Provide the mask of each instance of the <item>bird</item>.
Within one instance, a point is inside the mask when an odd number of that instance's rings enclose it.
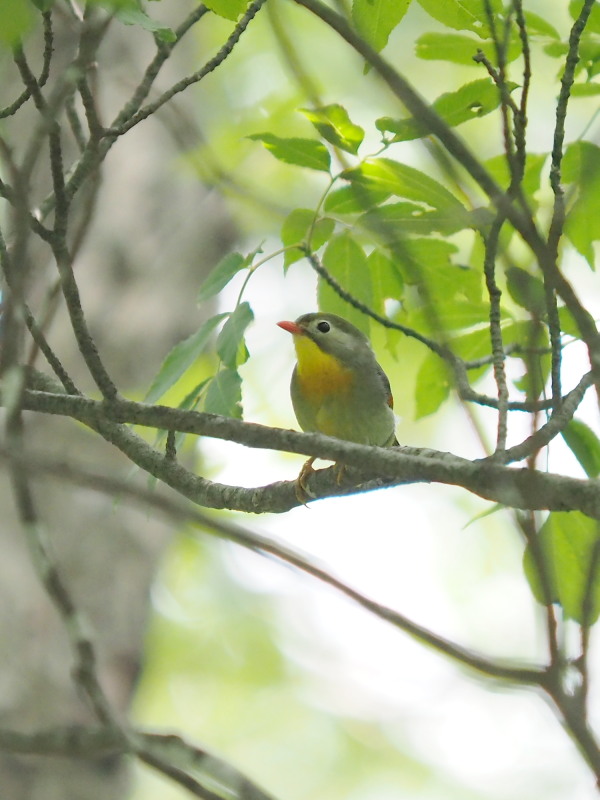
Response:
[[[290,385],[292,403],[297,420],[303,431],[321,433],[357,443],[387,447],[398,445],[395,433],[395,419],[392,393],[389,379],[377,361],[368,339],[360,330],[347,320],[333,313],[312,312],[304,314],[293,321],[280,321],[276,325],[292,334],[297,358]],[[296,495],[303,501],[308,494],[306,482],[313,471],[312,465],[316,457],[306,460],[296,482]],[[337,483],[341,482],[344,465],[337,465]]]

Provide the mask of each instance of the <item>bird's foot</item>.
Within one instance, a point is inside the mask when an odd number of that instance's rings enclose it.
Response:
[[[306,506],[308,501],[314,497],[307,486],[307,482],[311,474],[315,471],[312,466],[316,458],[312,457],[305,462],[295,483],[295,493],[297,498],[302,504]]]

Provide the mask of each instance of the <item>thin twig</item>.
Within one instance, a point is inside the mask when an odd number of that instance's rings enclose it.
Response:
[[[232,33],[214,57],[207,62],[200,70],[180,80],[153,102],[141,108],[126,121],[118,125],[113,125],[105,131],[105,136],[112,140],[122,135],[140,122],[153,114],[174,96],[201,80],[220,66],[231,53],[248,26],[266,0],[253,0],[244,14],[237,23]]]

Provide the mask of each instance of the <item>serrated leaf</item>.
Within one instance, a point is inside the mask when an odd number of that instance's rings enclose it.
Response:
[[[203,4],[217,15],[235,22],[246,9],[247,5],[247,0],[206,0]]]
[[[247,262],[242,254],[235,252],[227,255],[219,261],[217,265],[210,272],[200,289],[197,298],[198,303],[204,302],[219,293],[240,270],[247,266]]]
[[[427,204],[431,207],[457,217],[468,217],[468,213],[460,201],[447,189],[435,180],[416,168],[385,158],[376,158],[366,161],[358,167],[344,171],[342,175],[344,179],[411,200]]]
[[[426,235],[434,232],[438,232],[448,235],[468,227],[470,219],[468,215],[461,215],[435,210],[427,210],[417,204],[406,202],[396,202],[387,204],[373,209],[362,215],[356,221],[357,225],[372,232],[378,240],[393,248],[401,245],[411,234]]]
[[[238,366],[246,361],[248,357],[248,352],[244,343],[244,334],[247,327],[254,320],[254,315],[248,302],[241,302],[227,320],[217,338],[216,349],[219,356],[224,364],[234,370]]]
[[[418,371],[415,388],[415,419],[419,419],[436,412],[449,395],[451,386],[449,370],[442,359],[434,353],[427,353]]]
[[[309,244],[312,250],[316,251],[328,240],[332,233],[335,225],[333,220],[325,217],[315,221],[314,211],[307,209],[294,209],[284,220],[281,231],[281,239],[284,246],[289,247],[295,244],[302,243]],[[284,268],[288,267],[293,263],[304,257],[304,253],[297,248],[284,252]],[[307,239],[310,233],[310,241]]]
[[[338,104],[332,104],[313,109],[300,109],[301,113],[309,120],[321,135],[325,139],[333,145],[355,155],[364,138],[364,129],[351,121],[345,108]]]
[[[363,212],[376,206],[388,199],[390,196],[390,192],[368,188],[358,184],[343,187],[329,193],[326,198],[324,204],[324,209],[327,213],[342,214],[350,214],[358,212]]]
[[[348,231],[331,238],[323,256],[323,264],[331,276],[353,297],[370,307],[372,300],[371,278],[366,257],[362,249]],[[347,319],[368,335],[369,329],[369,318],[338,295],[335,291],[323,278],[319,277],[317,294],[319,310],[336,313]]]
[[[562,436],[570,450],[571,450],[589,478],[597,478],[600,473],[600,441],[595,433],[588,425],[581,421],[576,419],[572,419],[562,432]]]
[[[143,9],[135,5],[127,5],[116,10],[115,16],[122,24],[136,26],[152,33],[161,41],[168,43],[176,41],[176,35],[172,29],[151,18]]]
[[[217,373],[209,385],[206,395],[204,407],[204,412],[217,414],[238,419],[242,419],[241,393],[241,378],[237,372],[232,369],[224,369]]]
[[[353,0],[352,9],[352,20],[358,32],[375,50],[379,51],[384,48],[392,31],[399,23],[404,16],[410,4],[410,0]]]
[[[449,126],[454,127],[470,120],[484,116],[490,113],[500,105],[501,98],[497,87],[490,78],[483,78],[464,85],[457,90],[443,94],[432,103],[432,108]],[[376,121],[377,128],[383,132],[390,132],[394,134],[393,142],[412,140],[428,135],[431,130],[415,117],[397,120],[385,116]],[[509,81],[507,87],[510,92],[518,85]]]
[[[586,259],[591,267],[594,268],[594,252],[593,243],[600,239],[600,227],[597,222],[600,217],[600,147],[588,141],[575,141],[567,147],[562,163],[562,178],[565,183],[575,184],[578,188],[577,198],[568,211],[565,224],[565,233],[575,247]]]
[[[206,348],[212,333],[217,326],[229,314],[221,313],[206,320],[196,332],[186,339],[178,344],[170,351],[153,381],[144,400],[147,403],[155,403],[167,390],[171,388],[189,367],[196,361]]]
[[[415,55],[424,60],[445,61],[466,66],[481,67],[473,60],[478,50],[482,50],[489,60],[493,61],[495,57],[495,49],[493,44],[479,41],[469,36],[458,34],[428,32],[420,36],[415,42]],[[507,57],[507,61],[513,60]]]
[[[431,16],[446,27],[458,30],[469,30],[475,33],[481,38],[489,38],[491,33],[486,10],[485,0],[436,0],[417,0],[422,8]],[[490,0],[489,5],[492,12],[499,23],[504,18],[501,0]]]
[[[388,299],[400,301],[402,297],[404,286],[402,275],[396,262],[380,249],[374,249],[367,258],[367,262],[371,278],[373,301],[373,308],[381,314],[384,310],[384,301]]]
[[[591,603],[587,620],[584,607],[584,599],[590,576],[590,568],[593,549],[599,537],[598,522],[579,512],[552,512],[540,530],[537,539],[537,548],[541,553],[545,572],[550,587],[551,601],[561,605],[564,615],[580,623],[587,622],[592,623],[597,620],[600,612],[600,574],[594,576]],[[545,603],[547,599],[542,588],[538,568],[529,545],[524,554],[524,570],[534,595],[539,602]]]
[[[286,163],[329,173],[330,163],[330,154],[324,145],[317,140],[301,138],[282,138],[267,132],[268,133],[253,134],[247,137],[252,140],[261,141],[264,145],[277,159]]]
[[[544,317],[546,313],[546,301],[544,285],[541,279],[532,275],[528,272],[520,267],[513,266],[506,269],[507,286],[509,294],[517,305],[526,310],[535,318],[540,319]]]

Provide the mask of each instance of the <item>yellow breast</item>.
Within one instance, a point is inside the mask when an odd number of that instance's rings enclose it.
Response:
[[[325,397],[335,394],[343,394],[350,390],[354,377],[353,371],[342,364],[338,359],[324,352],[307,336],[295,336],[294,340],[298,363],[297,372],[297,379],[300,389],[305,396],[315,403],[322,401]]]

